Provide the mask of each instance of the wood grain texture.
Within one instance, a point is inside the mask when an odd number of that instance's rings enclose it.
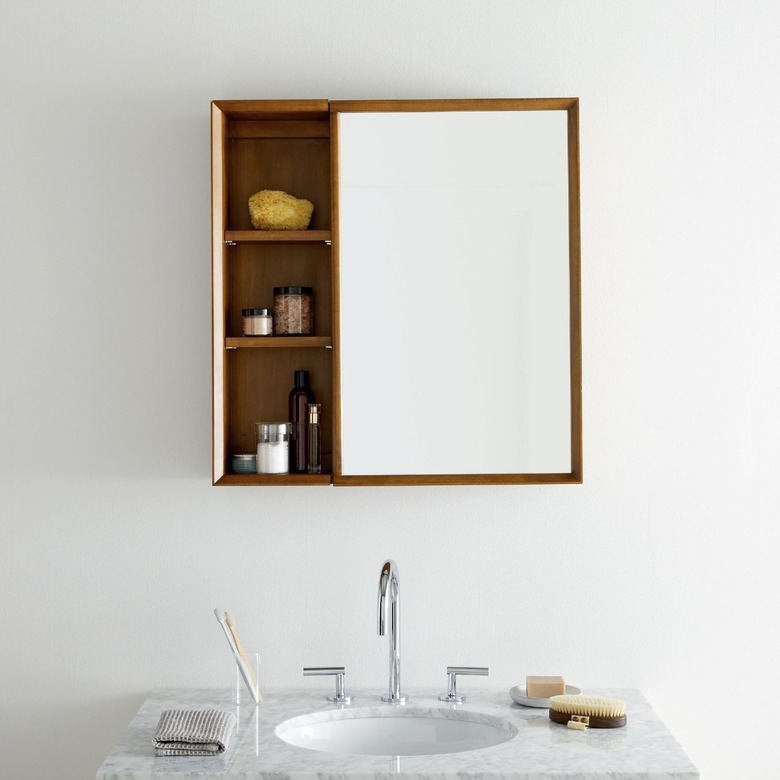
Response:
[[[570,337],[571,417],[572,439],[571,462],[574,481],[579,483],[583,482],[583,432],[582,409],[582,343],[581,320],[581,234],[580,211],[580,167],[579,144],[579,101],[574,98],[567,109],[568,115],[569,207],[569,255]]]
[[[627,721],[627,717],[623,714],[622,716],[612,717],[588,716],[588,727],[593,728],[618,728],[626,725]],[[560,724],[566,724],[571,720],[573,716],[569,714],[550,709],[549,712],[549,719]]]
[[[329,473],[313,474],[294,474],[272,475],[246,474],[233,474],[227,473],[213,484],[221,486],[279,486],[331,486],[331,477]]]
[[[327,230],[285,231],[253,230],[226,230],[224,234],[225,243],[321,243],[326,244],[331,241],[331,231]]]
[[[213,483],[223,485],[345,485],[568,484],[582,482],[581,254],[579,152],[579,103],[577,98],[337,101],[317,100],[216,100],[211,105],[212,223]],[[340,112],[403,111],[521,111],[525,110],[565,110],[568,115],[571,390],[571,472],[561,474],[385,475],[352,476],[341,474],[341,399],[340,276],[337,262],[340,241],[338,205],[338,118]],[[295,369],[309,369],[317,401],[323,404],[323,462],[332,475],[253,475],[229,473],[231,453],[255,451],[254,422],[287,420],[286,404]],[[272,307],[272,287],[301,284],[315,288],[315,336],[290,341],[273,337],[242,338],[240,308]],[[261,189],[280,189],[315,203],[311,227],[306,231],[254,231],[246,204],[250,195]]]
[[[333,192],[331,211],[332,260],[331,267],[332,311],[332,355],[333,375],[332,398],[332,422],[333,451],[332,468],[334,475],[342,473],[342,403],[341,380],[341,330],[340,303],[341,297],[340,264],[338,260],[340,256],[340,224],[337,192],[339,191],[339,114],[334,111],[331,115],[330,123],[331,145],[331,184]]]
[[[574,484],[580,481],[571,473],[552,474],[459,474],[385,475],[345,475],[334,471],[333,481],[334,485],[352,486],[435,485],[495,485],[526,484]]]
[[[304,121],[308,120],[327,119],[329,110],[329,103],[327,99],[316,99],[312,100],[214,100],[211,105],[218,108],[231,122],[253,120],[282,122],[286,120]]]
[[[224,361],[225,318],[224,314],[226,249],[224,242],[224,233],[227,222],[227,195],[225,145],[224,140],[227,133],[227,120],[222,110],[212,103],[211,114],[211,162],[212,212],[212,399],[212,479],[215,483],[225,472],[225,445],[227,437],[225,399],[227,392],[227,376]]]
[[[330,176],[330,124],[327,101],[214,101],[212,108],[213,403],[213,483],[220,485],[330,485],[332,390],[331,343],[332,315],[330,230],[331,193]],[[288,395],[294,383],[294,370],[308,370],[317,403],[321,403],[324,423],[322,441],[324,475],[259,475],[230,473],[232,454],[256,452],[256,422],[288,421]],[[242,337],[242,308],[273,308],[273,287],[293,285],[310,286],[314,289],[315,328],[313,337]],[[250,223],[248,197],[259,189],[277,189],[311,200],[315,207],[310,231],[255,231]]]
[[[581,307],[580,175],[579,146],[579,98],[566,97],[560,98],[428,100],[401,100],[331,101],[331,180],[334,193],[331,222],[333,253],[333,293],[334,307],[333,322],[334,410],[334,485],[373,485],[580,484],[583,479]],[[343,475],[341,448],[341,352],[339,307],[340,289],[338,262],[340,242],[338,208],[339,115],[343,113],[368,112],[508,111],[542,111],[546,110],[567,111],[569,223],[569,292],[571,463],[571,472],[552,474],[413,475]]]
[[[408,100],[330,101],[330,112],[425,112],[448,111],[512,111],[535,110],[568,110],[572,105],[577,103],[578,98],[524,98],[520,99],[508,98],[491,99],[480,98],[474,99]]]

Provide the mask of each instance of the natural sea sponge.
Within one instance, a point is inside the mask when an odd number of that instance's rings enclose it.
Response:
[[[250,197],[248,202],[251,221],[254,228],[262,230],[306,230],[310,222],[314,207],[312,203],[306,199],[298,198],[283,191],[273,190],[261,190]]]

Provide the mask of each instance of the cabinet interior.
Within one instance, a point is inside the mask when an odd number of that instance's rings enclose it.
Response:
[[[213,251],[214,410],[213,484],[330,484],[333,442],[331,419],[333,414],[332,313],[330,123],[327,101],[217,101],[212,104]],[[286,422],[288,413],[288,397],[296,370],[309,370],[310,383],[325,420],[322,438],[323,473],[274,475],[234,474],[231,470],[231,455],[256,451],[255,422]],[[242,332],[242,308],[273,308],[273,287],[306,286],[314,288],[314,335],[290,337],[243,337]],[[258,231],[252,227],[247,199],[261,189],[280,190],[311,201],[315,206],[308,231]]]

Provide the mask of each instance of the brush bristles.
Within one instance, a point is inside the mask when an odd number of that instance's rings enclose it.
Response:
[[[622,717],[625,713],[625,701],[596,696],[570,695],[557,695],[549,698],[550,707],[557,712],[565,714],[586,715],[596,717]]]

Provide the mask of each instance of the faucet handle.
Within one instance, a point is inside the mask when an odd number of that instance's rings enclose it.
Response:
[[[465,701],[465,696],[457,695],[456,684],[456,679],[457,675],[474,675],[487,676],[490,670],[486,667],[453,667],[447,666],[448,684],[448,691],[438,697],[440,701],[454,703],[459,703]]]
[[[335,703],[346,704],[351,702],[352,697],[345,694],[345,688],[344,683],[345,671],[345,667],[311,667],[302,669],[304,676],[335,676],[336,680],[336,696],[326,696],[326,699]]]

